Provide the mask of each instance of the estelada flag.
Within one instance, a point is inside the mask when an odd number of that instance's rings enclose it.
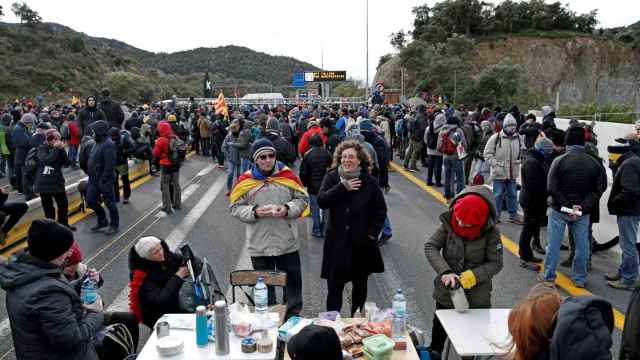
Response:
[[[275,173],[267,177],[266,177],[259,172],[256,165],[251,169],[242,174],[238,179],[238,181],[232,190],[229,196],[229,200],[232,205],[240,199],[244,195],[253,189],[261,186],[267,183],[271,182],[279,184],[308,195],[299,177],[288,167],[281,162],[277,162]],[[300,217],[306,217],[310,215],[310,209],[308,204]]]
[[[217,99],[213,101],[214,108],[215,110],[215,114],[223,114],[226,119],[228,116],[228,108],[222,91],[220,91],[220,93]]]

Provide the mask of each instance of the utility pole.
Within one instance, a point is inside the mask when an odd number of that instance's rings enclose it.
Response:
[[[400,67],[401,77],[401,96],[404,96],[404,71],[403,67]]]
[[[454,93],[453,104],[456,104],[457,92],[457,70],[454,70]]]
[[[369,29],[368,22],[369,18],[368,13],[368,5],[369,1],[367,0],[366,1],[366,77],[365,94],[365,98],[368,98],[369,92],[369,51],[368,45],[369,47],[368,34]]]

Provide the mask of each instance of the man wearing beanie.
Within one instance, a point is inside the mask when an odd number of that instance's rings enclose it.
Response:
[[[6,305],[11,327],[11,331],[17,359],[21,360],[34,359],[99,359],[92,340],[103,326],[104,317],[102,299],[87,305],[81,303],[78,293],[62,275],[63,267],[66,260],[71,254],[74,241],[72,232],[67,228],[51,220],[34,220],[28,232],[28,250],[20,253],[7,264],[0,264],[0,284],[6,292]]]
[[[229,196],[231,215],[246,223],[248,248],[254,270],[279,270],[287,273],[287,283],[285,294],[288,315],[298,315],[302,308],[302,279],[299,252],[299,243],[296,220],[308,214],[309,197],[297,175],[286,166],[276,159],[276,149],[271,141],[262,138],[255,141],[252,147],[253,164],[251,170],[241,176]],[[275,303],[275,292],[269,289],[269,304]]]
[[[548,178],[548,188],[551,208],[549,212],[547,231],[548,240],[543,277],[544,282],[554,282],[561,244],[567,225],[573,234],[576,249],[573,264],[572,279],[576,287],[584,287],[587,279],[587,265],[590,253],[589,223],[591,210],[596,206],[598,200],[606,189],[607,183],[606,174],[604,170],[592,156],[586,153],[584,146],[585,142],[584,130],[580,125],[567,130],[565,140],[567,147],[565,154],[555,159],[550,168]],[[562,212],[563,208],[572,209],[572,213]]]
[[[277,158],[287,166],[293,166],[297,158],[297,154],[295,149],[290,142],[289,142],[282,137],[279,130],[280,129],[280,125],[279,121],[275,118],[270,118],[266,124],[266,132],[261,136],[272,142],[276,150]]]
[[[26,156],[30,148],[29,145],[30,135],[33,130],[34,124],[37,120],[35,115],[31,113],[25,113],[20,120],[14,127],[11,134],[12,143],[15,148],[14,163],[17,190],[19,194],[22,194],[24,190],[23,184],[24,178],[23,174],[24,172],[24,167]]]
[[[491,137],[486,144],[484,151],[484,157],[490,166],[490,174],[493,184],[493,190],[496,201],[497,216],[499,221],[504,202],[506,195],[506,201],[510,222],[520,225],[524,223],[517,213],[517,187],[516,180],[520,172],[521,157],[521,152],[524,147],[524,142],[517,130],[517,122],[513,115],[507,114],[503,123],[502,130]]]
[[[309,325],[304,328],[297,334],[291,338],[287,345],[287,349],[289,356],[292,360],[343,360],[342,348],[339,337],[333,328],[316,325]]]
[[[631,140],[623,140],[616,145],[608,147],[611,165],[616,168],[610,195],[607,205],[610,214],[617,216],[617,223],[619,231],[619,242],[622,252],[620,267],[616,273],[605,275],[609,286],[620,289],[631,290],[637,287],[638,269],[639,263],[636,242],[640,217],[640,158],[634,153],[630,143],[638,140],[635,132],[625,137]]]

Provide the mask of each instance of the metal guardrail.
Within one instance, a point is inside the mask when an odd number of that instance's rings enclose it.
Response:
[[[298,104],[309,105],[324,104],[328,105],[332,104],[349,105],[359,105],[367,104],[367,99],[364,97],[328,97],[324,98],[320,97],[312,97],[310,98],[272,98],[254,99],[232,98],[225,98],[226,104],[237,105],[300,105]],[[217,100],[217,98],[193,98],[199,105],[209,104],[213,101]],[[187,105],[191,101],[187,98],[178,98],[175,102],[179,105]],[[169,102],[173,100],[164,100],[164,102]]]
[[[27,212],[7,235],[7,240],[4,244],[0,246],[0,254],[4,255],[25,243],[29,227],[33,220],[44,218],[40,196],[27,202],[28,208]],[[79,212],[82,208],[82,202],[80,194],[78,191],[78,185],[80,182],[88,179],[87,177],[83,177],[76,182],[65,187],[69,203],[69,216]],[[149,173],[148,162],[135,163],[132,159],[129,163],[130,167],[129,172],[131,183],[144,177]]]

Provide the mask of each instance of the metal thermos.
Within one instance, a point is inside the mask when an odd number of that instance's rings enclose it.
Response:
[[[227,305],[224,300],[220,300],[215,303],[215,307],[214,311],[215,321],[216,355],[224,355],[229,354],[230,350],[229,338],[229,334],[227,326],[228,320],[227,309]]]
[[[459,312],[464,312],[469,309],[469,304],[465,294],[464,290],[461,286],[459,281],[456,282],[453,288],[449,288],[449,293],[453,303],[455,310]]]

